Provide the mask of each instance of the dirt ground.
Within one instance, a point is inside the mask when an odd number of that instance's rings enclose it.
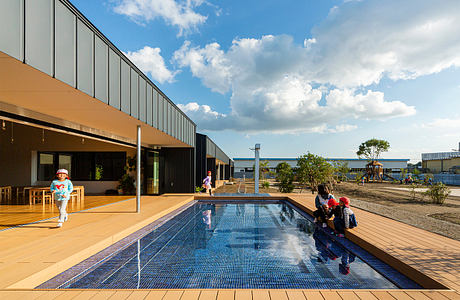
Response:
[[[460,197],[451,195],[447,199],[443,205],[439,205],[430,203],[430,199],[424,196],[420,191],[415,193],[415,199],[409,187],[404,185],[385,183],[366,183],[364,186],[349,182],[343,182],[336,185],[333,192],[336,197],[346,196],[351,199],[351,205],[359,208],[403,222],[423,229],[455,239],[460,241]],[[254,193],[254,183],[250,182],[242,183],[236,182],[232,185],[225,185],[215,190],[214,193],[237,193],[239,188],[240,192]],[[270,188],[260,188],[258,193],[267,193],[278,192],[278,188],[275,181],[269,180]],[[449,187],[454,191],[452,194],[458,195],[460,191],[460,187]],[[311,193],[311,190],[303,190],[302,193]],[[296,188],[293,193],[299,193],[300,189]]]

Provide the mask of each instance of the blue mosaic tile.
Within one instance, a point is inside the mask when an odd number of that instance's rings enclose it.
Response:
[[[287,289],[377,289],[420,288],[417,284],[344,238],[335,238],[328,229],[316,227],[309,215],[297,210],[292,204],[282,201],[254,201],[250,203],[217,201],[213,203],[207,201],[196,203],[147,226],[141,230],[41,285],[37,288],[120,289],[216,288]]]

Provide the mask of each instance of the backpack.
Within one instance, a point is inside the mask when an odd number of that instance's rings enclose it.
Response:
[[[358,224],[356,218],[354,214],[351,214],[349,217],[349,228],[352,228],[357,227]]]

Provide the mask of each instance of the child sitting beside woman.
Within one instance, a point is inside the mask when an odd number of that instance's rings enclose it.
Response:
[[[326,185],[322,184],[321,184],[317,186],[318,192],[318,194],[315,199],[315,205],[317,209],[313,214],[315,217],[315,222],[318,223],[322,223],[322,227],[327,227],[327,223],[328,216],[330,213],[329,207],[328,203],[331,199],[335,201],[335,200],[334,196],[330,193],[329,189]]]
[[[330,217],[334,214],[334,225],[335,231],[338,237],[344,237],[345,228],[353,228],[357,226],[356,218],[353,212],[350,207],[350,200],[346,197],[340,197],[339,200],[339,205],[331,208],[330,214],[327,216]]]

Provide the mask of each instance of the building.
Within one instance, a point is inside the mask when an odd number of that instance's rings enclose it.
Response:
[[[25,186],[48,185],[56,170],[63,167],[69,169],[74,184],[85,186],[88,193],[100,193],[117,188],[122,175],[133,171],[131,163],[136,155],[137,127],[141,127],[142,193],[147,194],[160,194],[170,192],[193,192],[195,184],[195,154],[196,124],[174,104],[174,103],[83,15],[67,0],[2,0],[0,7],[0,185]]]
[[[454,151],[452,152],[425,153],[422,154],[422,167],[428,170],[432,173],[441,173],[446,172],[444,173],[460,174],[460,151]]]
[[[247,178],[251,178],[253,175],[254,162],[254,158],[234,158],[235,166],[234,177],[241,178],[244,174]],[[351,170],[351,172],[361,172],[365,171],[368,161],[365,159],[332,158],[331,158],[325,158],[329,163],[333,164],[337,162],[341,163],[346,162]],[[384,166],[384,172],[400,172],[400,168],[407,168],[407,164],[410,159],[378,159]],[[280,163],[284,162],[289,164],[293,169],[297,164],[297,158],[260,158],[260,162],[267,161],[269,170],[275,172],[276,166]]]
[[[207,136],[202,134],[196,133],[196,186],[202,186],[202,180],[206,175],[208,170],[212,172],[214,178],[212,182],[213,187],[218,187],[228,181],[233,177],[233,172],[234,162]]]

